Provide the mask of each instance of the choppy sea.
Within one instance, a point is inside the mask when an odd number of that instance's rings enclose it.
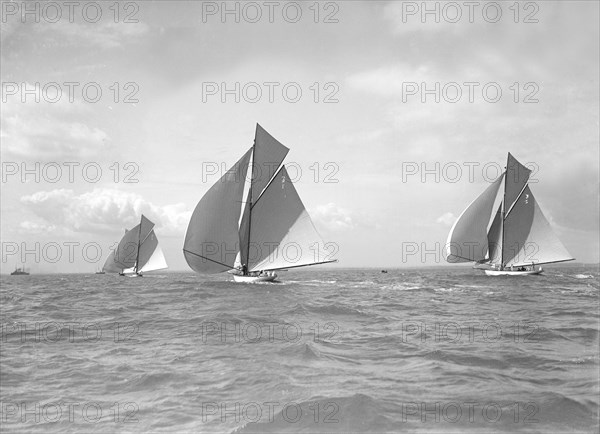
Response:
[[[204,276],[188,273],[169,273],[132,278],[109,275],[55,275],[1,276],[1,322],[0,383],[2,432],[389,432],[598,432],[599,384],[599,267],[572,266],[548,268],[542,276],[516,277],[487,277],[468,267],[417,269],[389,269],[387,274],[373,269],[309,269],[280,273],[281,283],[235,284],[228,275]]]

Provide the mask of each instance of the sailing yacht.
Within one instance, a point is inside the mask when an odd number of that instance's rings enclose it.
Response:
[[[446,260],[452,263],[473,261],[488,267],[483,269],[487,275],[495,276],[504,275],[530,275],[542,273],[541,264],[553,263],[574,260],[552,230],[530,189],[528,183],[531,170],[519,163],[509,152],[506,170],[478,197],[465,209],[451,228],[446,245]],[[488,228],[499,189],[504,180],[504,192],[502,200],[494,215],[492,223]]]
[[[154,224],[142,214],[140,223],[130,230],[126,232],[115,250],[111,252],[104,265],[102,271],[110,273],[118,273],[121,275],[133,277],[140,277],[146,272],[169,268],[168,267],[163,253],[153,229]]]
[[[334,262],[325,246],[288,175],[286,168],[282,163],[289,150],[257,124],[254,143],[231,169],[206,192],[197,205],[192,215],[185,238],[183,252],[188,265],[198,273],[217,273],[229,271],[236,282],[248,282],[273,281],[277,276],[276,271]],[[250,180],[246,182],[248,167],[252,167]]]

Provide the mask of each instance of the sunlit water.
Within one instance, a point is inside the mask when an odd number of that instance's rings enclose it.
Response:
[[[468,267],[390,270],[386,275],[377,270],[314,269],[281,273],[281,284],[234,284],[228,275],[167,274],[134,278],[105,275],[2,276],[1,422],[3,432],[375,432],[421,431],[526,432],[598,431],[599,359],[599,276],[597,267],[555,267],[538,277],[487,277]]]

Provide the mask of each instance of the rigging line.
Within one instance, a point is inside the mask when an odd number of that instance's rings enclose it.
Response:
[[[154,224],[153,223],[151,229],[145,237],[143,241],[139,244],[143,244],[147,239],[151,232],[153,232],[153,227],[156,225]]]
[[[137,249],[136,262],[134,266],[134,270],[136,273],[137,275],[138,267],[139,255],[140,247],[141,243],[140,242],[141,229],[143,220],[141,219],[138,232],[138,240]]]
[[[272,183],[279,173],[284,167],[286,166],[282,164],[279,168],[275,174],[270,180],[269,182],[263,190],[261,194],[254,203],[251,203],[250,208],[251,209],[254,207],[263,196],[266,191]]]
[[[183,249],[183,251],[190,254],[207,260],[218,264],[226,267],[233,268],[231,265],[225,264],[221,262],[213,260],[209,258],[198,254],[185,249]]]
[[[526,183],[513,203],[506,214],[505,214],[504,218],[506,218],[510,213],[516,204],[526,188],[528,187],[528,183]]]
[[[456,257],[456,258],[465,259],[467,261],[474,262],[478,262],[480,261],[470,258],[468,258],[453,254],[452,252],[449,256]]]
[[[252,166],[250,166],[251,174],[249,190],[248,196],[249,200],[248,224],[247,235],[247,242],[246,257],[245,262],[247,263],[242,263],[242,269],[248,269],[248,264],[250,256],[251,233],[252,201],[253,188],[254,176],[255,154],[256,138],[256,133],[255,138],[252,147]],[[242,211],[242,222],[243,220],[243,215],[244,211]]]
[[[260,270],[252,270],[253,272],[258,271],[268,271],[285,270],[293,268],[298,268],[302,267],[311,266],[329,263],[338,262],[337,258],[336,260],[331,260],[322,262],[318,262],[307,264],[292,266],[285,267],[271,268]]]
[[[525,266],[535,264],[533,265],[538,265],[555,263],[571,261],[575,260],[575,258],[568,258],[570,259],[565,259],[552,261],[540,262],[530,261],[532,262],[525,262],[517,264],[512,264],[513,267],[520,266]]]

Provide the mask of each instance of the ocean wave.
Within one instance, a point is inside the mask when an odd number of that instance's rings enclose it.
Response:
[[[402,276],[350,270],[287,274],[294,280],[275,285],[238,285],[228,276],[219,277],[172,273],[163,279],[98,279],[81,276],[31,276],[25,280],[5,279],[0,295],[11,300],[1,306],[3,324],[0,350],[3,402],[35,404],[61,397],[80,402],[137,402],[139,423],[124,430],[195,432],[302,432],[495,431],[593,431],[598,420],[594,408],[598,387],[598,298],[597,279],[572,277],[572,275],[597,275],[595,268],[562,268],[563,277],[555,273],[533,279],[495,279],[448,267],[440,270],[409,270]],[[481,419],[481,404],[475,422],[469,423],[467,406],[459,423],[421,421],[419,414],[403,423],[401,409],[403,402],[426,402],[428,408],[441,399],[500,403],[504,417],[497,424]],[[208,402],[226,405],[227,412],[237,403],[278,401],[277,420],[252,422],[240,415],[215,413],[207,419],[201,405]],[[8,415],[7,430],[44,432],[61,428],[69,432],[110,431],[125,425],[83,422],[69,424],[20,424],[20,414]],[[513,409],[507,402],[534,403],[539,407],[537,424],[523,425],[528,410],[521,406],[520,423],[515,425]],[[38,343],[30,333],[22,343],[21,324],[30,331],[56,320],[63,337],[57,340],[52,326]],[[99,323],[104,331],[98,341],[82,339],[83,324]],[[440,325],[453,323],[463,330],[455,341],[439,336]],[[67,323],[76,323],[74,342],[69,339]],[[123,326],[121,339],[115,339],[115,322]],[[253,339],[257,325],[262,328],[262,339]],[[286,415],[281,412],[286,403],[295,402]],[[275,323],[273,340],[266,323]],[[303,416],[291,423],[297,408]],[[336,417],[336,423],[324,422],[326,416]],[[284,336],[282,328],[294,324]]]
[[[337,315],[344,316],[342,315],[359,316],[369,316],[369,314],[359,309],[337,304],[330,304],[326,305],[308,306],[307,310],[313,313],[322,313],[330,315]]]
[[[596,277],[590,274],[577,274],[575,275],[569,276],[578,279],[585,279],[594,278]]]
[[[367,395],[357,394],[350,397],[337,397],[325,398],[321,397],[298,403],[289,403],[270,420],[247,423],[233,432],[237,434],[267,433],[326,432],[330,433],[337,432],[348,433],[389,432],[397,430],[393,425],[392,420],[384,415],[383,404]]]
[[[280,354],[284,355],[287,358],[300,359],[306,361],[317,360],[321,358],[321,354],[320,352],[313,343],[304,341],[299,343],[287,345],[280,350]]]

